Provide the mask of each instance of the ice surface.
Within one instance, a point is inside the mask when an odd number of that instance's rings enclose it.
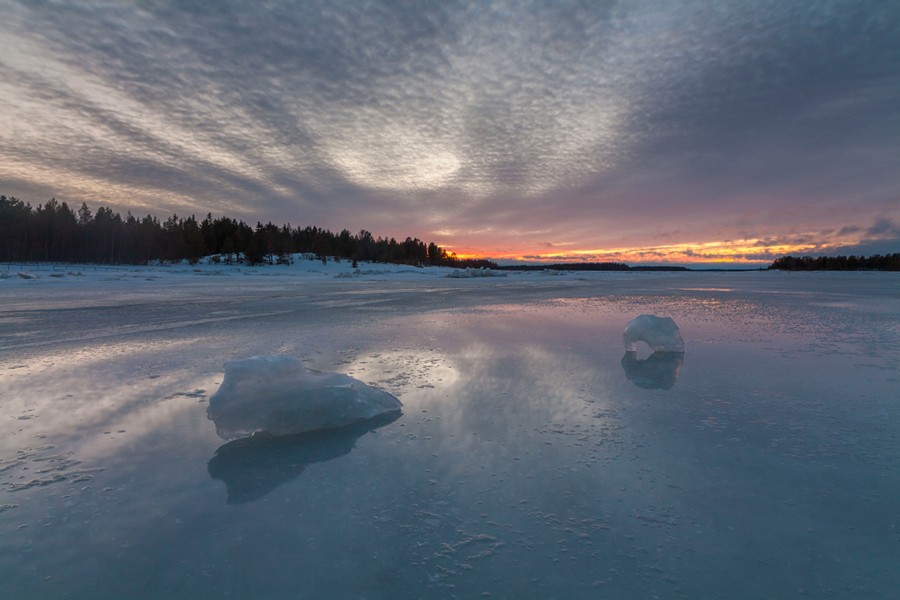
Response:
[[[215,422],[218,435],[225,439],[235,439],[261,431],[278,436],[342,427],[401,409],[402,403],[389,393],[369,386],[362,382],[341,373],[324,373],[308,369],[295,357],[284,355],[269,355],[225,362],[225,378],[218,391],[210,398],[207,417]]]
[[[672,352],[679,353],[684,352],[684,344],[678,328],[674,320],[670,317],[658,317],[654,315],[644,314],[631,320],[626,327],[623,336],[626,352],[636,352],[638,342],[645,342],[655,352]]]
[[[0,598],[96,599],[100,588],[121,597],[411,600],[415,598],[729,598],[895,598],[900,587],[900,402],[899,273],[753,272],[582,272],[557,278],[526,271],[495,279],[446,279],[449,268],[363,265],[363,275],[338,279],[352,264],[299,260],[292,265],[212,265],[122,268],[62,265],[1,266],[0,343]],[[207,418],[207,398],[220,386],[225,358],[288,353],[318,371],[338,371],[390,390],[403,400],[403,414],[389,426],[374,428],[380,417],[343,428],[285,437],[254,436],[226,444]],[[597,341],[619,339],[629,319],[644,313],[673,317],[691,354],[623,358],[624,347]],[[683,357],[684,365],[670,390],[666,374]],[[19,269],[40,275],[22,280]]]

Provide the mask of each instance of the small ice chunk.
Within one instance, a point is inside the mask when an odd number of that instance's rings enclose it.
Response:
[[[210,398],[207,414],[215,423],[218,435],[224,439],[234,439],[247,436],[257,432],[266,432],[273,435],[291,435],[310,431],[336,428],[372,418],[378,415],[401,410],[402,403],[389,393],[369,386],[362,382],[341,373],[324,373],[308,369],[296,358],[285,355],[269,355],[225,362],[225,377],[218,391]]]
[[[644,342],[655,352],[684,352],[684,344],[677,325],[671,317],[660,317],[645,314],[632,319],[628,324],[623,335],[626,352],[636,352],[638,342]]]

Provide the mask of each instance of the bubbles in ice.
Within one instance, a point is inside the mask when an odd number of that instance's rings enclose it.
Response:
[[[369,386],[362,382],[341,373],[324,373],[308,369],[296,358],[285,355],[269,355],[225,362],[225,377],[219,389],[210,399],[207,414],[215,423],[218,435],[225,439],[234,439],[250,435],[256,432],[266,432],[273,435],[290,435],[317,430],[338,428],[383,414],[401,410],[402,403],[389,393]]]
[[[623,341],[627,352],[636,352],[638,342],[644,342],[655,352],[671,352],[680,353],[684,352],[684,343],[677,326],[671,317],[660,317],[645,314],[634,318],[627,325],[623,335]]]

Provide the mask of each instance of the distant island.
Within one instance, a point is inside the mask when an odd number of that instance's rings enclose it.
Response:
[[[493,267],[499,270],[522,271],[642,271],[689,271],[690,269],[680,266],[630,266],[624,263],[608,262],[583,262],[579,263],[563,263],[530,265],[526,264],[520,265],[506,265]]]
[[[868,257],[858,256],[814,257],[807,256],[799,257],[787,256],[776,259],[768,269],[775,270],[800,271],[855,271],[866,270],[889,271],[900,271],[900,252],[884,255],[877,254]]]

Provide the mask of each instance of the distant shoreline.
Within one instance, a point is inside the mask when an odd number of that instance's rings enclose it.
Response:
[[[595,272],[599,271],[614,272],[728,272],[761,271],[767,270],[769,267],[741,268],[691,268],[680,266],[632,266],[621,263],[556,263],[544,265],[505,265],[494,267],[495,270],[510,271],[586,271]]]

